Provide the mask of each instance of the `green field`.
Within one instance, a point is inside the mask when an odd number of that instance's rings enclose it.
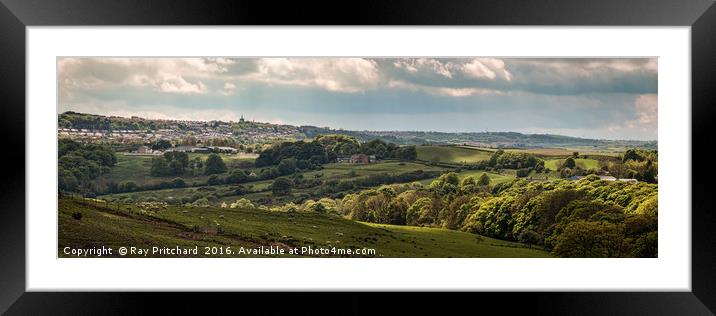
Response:
[[[581,147],[575,146],[576,147],[554,148],[507,148],[502,150],[507,152],[524,153],[534,154],[535,155],[542,158],[558,157],[563,158],[571,155],[575,152],[578,152],[583,155],[596,156],[601,156],[611,158],[618,157],[626,149],[621,147],[605,148],[597,148],[582,146]],[[480,150],[490,152],[494,152],[498,150],[497,148],[490,148],[462,145],[454,147],[467,149]]]
[[[460,180],[464,179],[466,177],[471,176],[477,179],[484,173],[488,175],[491,181],[490,184],[493,185],[502,183],[509,182],[516,179],[514,175],[501,174],[499,173],[482,171],[478,170],[465,170],[457,173]],[[419,182],[424,185],[428,185],[436,179],[426,179]]]
[[[507,175],[498,173],[481,171],[477,170],[468,170],[457,173],[461,180],[465,177],[470,176],[475,177],[473,178],[478,179],[484,172],[490,177],[491,181],[491,185],[508,182],[515,179],[515,175]]]
[[[595,169],[599,168],[599,161],[595,159],[576,158],[575,161],[577,165],[583,169]],[[552,159],[548,160],[545,160],[545,168],[552,170],[557,170],[562,163],[563,163],[565,159]]]
[[[460,164],[461,163],[475,163],[480,161],[487,160],[491,157],[492,153],[490,151],[481,149],[471,148],[460,146],[417,146],[417,160],[434,162]]]
[[[110,172],[99,177],[96,181],[99,183],[111,181],[118,183],[129,181],[133,181],[139,185],[156,184],[165,181],[170,181],[178,176],[156,177],[150,175],[151,163],[151,159],[158,156],[146,155],[125,155],[125,153],[116,153],[117,161],[116,165],[111,168]],[[226,164],[229,169],[241,166],[253,165],[254,157],[240,154],[219,154]],[[201,183],[206,181],[209,178],[201,173],[194,175],[188,169],[181,177],[190,185],[194,182]],[[199,157],[205,161],[208,154],[189,153],[189,160]]]
[[[165,201],[169,199],[180,199],[194,195],[204,195],[211,194],[217,196],[217,200],[211,204],[218,204],[225,202],[234,201],[239,198],[247,198],[254,201],[258,199],[271,197],[271,193],[266,191],[274,180],[264,180],[240,184],[250,191],[255,192],[240,196],[235,195],[234,192],[238,186],[237,184],[225,185],[203,186],[144,191],[106,195],[102,195],[102,199],[119,200],[130,198],[134,201],[148,200],[153,201]],[[372,175],[385,173],[395,175],[419,170],[428,171],[443,171],[445,168],[417,163],[392,161],[384,161],[379,163],[365,164],[335,163],[324,165],[324,169],[301,172],[300,175],[305,179],[312,179],[319,178],[326,181],[335,180],[354,180]],[[294,189],[293,195],[306,194],[311,194],[316,188]],[[193,181],[206,181],[206,176],[186,179],[189,184]],[[275,198],[275,203],[286,203],[286,198]],[[427,180],[428,184],[432,179]]]
[[[550,257],[549,253],[517,243],[498,240],[462,232],[436,228],[413,227],[363,223],[347,220],[335,215],[311,213],[296,213],[274,212],[251,209],[195,208],[170,207],[155,212],[143,213],[138,206],[114,204],[107,207],[100,203],[77,199],[61,198],[59,202],[59,230],[58,257],[68,257],[62,252],[63,247],[86,248],[106,246],[115,248],[123,246],[148,247],[200,247],[200,256],[236,257],[257,255],[241,255],[234,253],[227,255],[203,255],[203,247],[208,246],[232,247],[233,252],[240,248],[277,247],[284,249],[299,247],[348,249],[365,248],[375,250],[374,254],[362,255],[373,257]],[[83,215],[78,221],[71,216],[76,211]],[[217,222],[221,228],[219,232]]]

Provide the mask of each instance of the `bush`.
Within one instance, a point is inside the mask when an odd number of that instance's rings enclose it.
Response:
[[[516,177],[521,178],[527,177],[529,175],[530,171],[530,169],[526,168],[521,168],[523,169],[518,169],[516,172]]]
[[[226,177],[225,182],[230,184],[235,183],[241,183],[248,182],[249,178],[249,177],[244,171],[240,169],[236,169],[231,172],[229,176]]]
[[[569,168],[571,169],[576,167],[576,163],[574,159],[575,158],[570,157],[566,159],[562,165],[563,168]]]
[[[212,174],[207,180],[207,185],[216,185],[221,184],[221,180],[219,178],[216,174]]]
[[[184,180],[182,178],[178,177],[174,179],[173,179],[171,183],[171,186],[175,188],[182,188],[186,186],[186,184]]]
[[[83,216],[81,212],[73,212],[72,214],[72,218],[76,220],[81,220]]]
[[[490,184],[491,180],[489,176],[485,173],[483,173],[479,178],[477,182],[478,185],[482,186],[486,186]]]
[[[227,168],[222,158],[217,154],[210,154],[207,159],[205,163],[205,174],[208,175],[218,174],[226,172]]]
[[[277,178],[271,185],[271,190],[273,194],[277,196],[290,194],[293,185],[292,181],[289,180],[285,178]]]
[[[525,230],[518,236],[518,240],[523,243],[527,244],[530,249],[533,244],[537,244],[541,241],[541,236],[537,233],[531,230]]]

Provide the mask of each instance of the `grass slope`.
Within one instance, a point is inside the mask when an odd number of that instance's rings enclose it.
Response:
[[[306,179],[320,178],[327,181],[332,180],[352,180],[366,177],[370,175],[385,173],[395,175],[419,170],[428,171],[437,171],[444,170],[444,168],[416,163],[391,161],[384,161],[379,163],[365,164],[334,163],[324,165],[324,169],[304,172],[300,173]],[[218,202],[234,201],[239,198],[247,198],[252,200],[269,197],[271,192],[252,193],[242,196],[233,195],[237,185],[215,185],[213,186],[180,188],[144,191],[106,195],[101,198],[118,199],[130,198],[136,201],[149,199],[164,200],[170,197],[175,199],[179,199],[196,194],[203,195],[214,193],[219,196]],[[274,180],[265,180],[241,184],[251,191],[257,191],[266,190]],[[295,189],[293,194],[299,194],[303,191],[315,191],[314,187],[303,190]]]
[[[103,175],[96,180],[98,182],[112,181],[118,183],[129,181],[133,181],[139,185],[154,184],[164,181],[170,181],[176,177],[180,177],[190,184],[194,182],[204,183],[209,177],[200,172],[194,176],[189,169],[182,175],[176,176],[158,177],[150,176],[151,164],[151,160],[158,156],[144,155],[126,155],[123,153],[116,153],[117,161],[116,165],[111,168],[109,173]],[[219,154],[230,169],[242,165],[249,165],[253,164],[254,159],[244,154]],[[189,160],[199,157],[205,161],[209,154],[189,153]]]
[[[475,163],[484,160],[488,160],[492,154],[490,151],[465,147],[449,146],[418,146],[416,149],[418,155],[417,157],[419,160],[445,163]]]
[[[599,161],[594,159],[576,158],[575,162],[578,166],[584,169],[595,169],[599,168]],[[563,163],[565,159],[552,159],[548,160],[545,160],[545,168],[555,171]]]
[[[442,229],[360,223],[332,215],[309,213],[291,213],[273,212],[251,209],[191,208],[171,207],[150,215],[142,215],[137,206],[115,205],[109,208],[81,200],[61,198],[59,202],[59,241],[58,256],[69,257],[63,253],[63,247],[86,248],[106,246],[116,248],[122,246],[134,246],[142,248],[155,246],[176,247],[188,247],[199,246],[200,257],[204,246],[230,246],[235,250],[241,246],[251,248],[273,246],[283,248],[295,247],[332,248],[374,248],[376,257],[550,257],[549,253],[538,249],[530,249],[518,243],[497,240],[467,233]],[[72,212],[82,212],[82,218],[78,220],[72,218]],[[221,233],[217,233],[216,222],[224,229]],[[231,257],[239,257],[247,255],[232,254]]]
[[[491,185],[508,182],[515,180],[517,178],[513,175],[507,175],[493,172],[489,172],[477,170],[465,170],[458,173],[457,174],[460,179],[461,180],[468,176],[472,176],[477,180],[483,173],[488,175],[491,181]],[[430,179],[426,179],[419,182],[425,185],[428,185],[436,179],[434,178]]]

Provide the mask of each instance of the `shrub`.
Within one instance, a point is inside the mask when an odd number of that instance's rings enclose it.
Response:
[[[518,236],[518,240],[523,243],[527,244],[530,249],[533,244],[537,244],[541,240],[541,236],[537,233],[531,230],[525,230]]]
[[[277,178],[271,185],[271,190],[273,194],[278,196],[281,195],[286,195],[290,194],[293,183],[289,180],[285,178]]]
[[[222,158],[217,154],[210,154],[207,159],[205,163],[205,174],[210,175],[222,173],[226,172],[227,168]]]
[[[516,177],[521,178],[527,177],[529,175],[530,171],[530,169],[526,168],[521,168],[523,169],[518,169],[516,172]]]

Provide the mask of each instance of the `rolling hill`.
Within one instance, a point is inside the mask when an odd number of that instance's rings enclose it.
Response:
[[[144,211],[136,205],[108,205],[92,200],[63,197],[59,199],[59,225],[64,228],[59,231],[58,257],[72,257],[63,252],[64,247],[78,248],[135,246],[140,248],[163,247],[199,247],[199,256],[220,257],[272,257],[277,255],[229,254],[204,254],[204,247],[231,247],[235,251],[240,248],[275,247],[283,249],[297,247],[308,247],[326,249],[374,249],[375,253],[361,256],[380,257],[550,257],[549,253],[517,243],[498,240],[448,229],[371,224],[352,221],[330,214],[273,212],[255,209],[233,209],[210,207],[200,208],[170,207],[154,211]],[[80,220],[73,217],[74,213],[82,213]],[[335,256],[330,254],[310,256]]]
[[[475,163],[483,160],[487,160],[491,157],[492,153],[491,151],[463,147],[447,146],[417,146],[416,148],[418,160],[443,163],[459,164],[462,163]]]

